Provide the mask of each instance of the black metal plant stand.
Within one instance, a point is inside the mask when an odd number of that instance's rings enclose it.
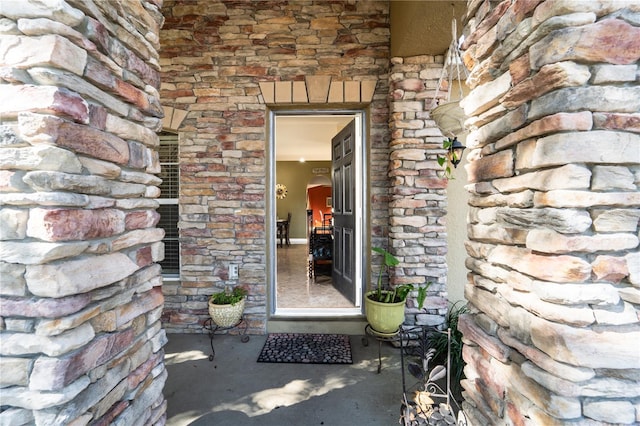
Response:
[[[428,418],[430,425],[450,424],[454,421],[451,403],[455,404],[459,412],[457,425],[467,425],[465,414],[460,412],[460,408],[454,398],[451,389],[451,329],[441,330],[431,326],[412,326],[402,329],[400,334],[402,379],[403,397],[405,410],[415,406],[416,414],[421,414]],[[430,362],[435,354],[435,349],[428,349],[428,341],[434,333],[447,334],[447,353],[444,365],[431,366]],[[412,390],[424,393],[430,398],[444,402],[438,405],[432,400],[432,407],[425,407],[410,403],[407,396]],[[406,425],[423,424],[409,419],[408,411],[404,412],[401,424]],[[418,381],[408,386],[405,375],[405,367]],[[418,359],[417,363],[407,361],[409,355],[417,355]],[[445,380],[444,389],[435,382],[441,379]],[[408,342],[412,338],[417,341],[417,345],[411,347]],[[410,354],[410,350],[415,350],[415,354]]]
[[[429,333],[442,333],[449,334],[451,330],[442,331],[430,326],[416,326],[402,330],[406,338],[407,350],[409,341],[411,334],[418,335],[418,346],[416,347],[419,351],[419,356],[423,369],[429,367],[421,362],[428,356],[427,345],[429,337]],[[450,356],[450,348],[448,347],[447,353],[446,390],[440,389],[440,387],[429,381],[429,375],[430,371],[421,371],[421,381],[413,385],[411,388],[431,386],[432,394],[433,397],[446,399],[447,406],[449,405],[451,396],[450,387],[450,370],[449,366]],[[407,367],[404,351],[401,351],[402,379],[403,389],[405,393],[408,391],[405,378],[405,367]],[[404,347],[402,335],[401,336],[401,346]]]
[[[400,328],[392,333],[382,333],[377,331],[367,324],[365,328],[365,335],[362,339],[363,346],[368,346],[368,336],[375,338],[378,342],[378,361],[377,373],[380,374],[381,373],[382,365],[381,348],[382,342],[390,342],[397,341],[400,333]]]
[[[455,424],[451,403],[455,404],[458,411],[457,426],[467,426],[467,419],[452,394],[450,365],[451,359],[451,329],[440,330],[433,326],[403,325],[393,333],[379,333],[368,324],[365,328],[365,334],[362,338],[362,344],[368,347],[368,335],[378,340],[378,375],[381,371],[382,367],[381,348],[382,342],[398,342],[400,347],[403,401],[401,424],[405,426],[422,425],[426,421],[431,425]],[[447,349],[446,360],[443,365],[430,366],[430,362],[435,354],[435,349],[429,349],[428,341],[436,333],[447,334]],[[426,394],[431,402],[431,407],[425,407],[409,401],[408,394],[412,391]],[[413,383],[408,383],[405,372],[405,367],[417,381]],[[410,420],[412,408],[419,419]],[[418,362],[410,362],[409,357],[417,357]],[[444,388],[435,382],[444,380]],[[437,405],[434,399],[443,402]]]
[[[210,339],[210,345],[213,353],[209,355],[209,361],[213,361],[215,357],[215,351],[214,347],[213,342],[214,337],[217,331],[222,331],[229,330],[235,328],[240,328],[241,342],[246,343],[251,339],[246,333],[248,328],[248,324],[245,320],[243,315],[238,322],[232,326],[228,327],[223,327],[219,326],[213,322],[211,318],[208,318],[203,324],[203,328],[208,331]]]

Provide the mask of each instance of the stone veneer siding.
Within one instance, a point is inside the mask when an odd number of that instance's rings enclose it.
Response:
[[[269,107],[314,108],[369,108],[370,231],[374,245],[386,238],[388,217],[388,122],[389,6],[386,1],[359,1],[329,2],[324,0],[297,2],[216,1],[212,0],[186,1],[165,0],[162,10],[166,20],[161,33],[162,84],[160,92],[163,105],[188,112],[179,130],[181,275],[179,282],[165,282],[166,308],[163,317],[167,331],[203,333],[202,323],[207,317],[207,295],[234,282],[227,278],[227,264],[240,264],[238,283],[250,289],[246,315],[250,333],[265,333],[267,317],[267,249],[266,210],[267,202],[266,115]]]
[[[99,0],[46,2],[23,0],[1,2],[0,35],[0,276],[0,360],[1,424],[76,425],[101,425],[164,424],[166,405],[162,390],[166,376],[163,347],[167,339],[160,323],[163,301],[160,270],[163,231],[156,228],[159,162],[156,150],[162,113],[157,90],[159,86],[158,35],[162,20],[158,1],[103,2]]]
[[[447,181],[437,160],[437,156],[445,153],[442,147],[444,136],[430,116],[430,110],[437,105],[436,101],[445,102],[446,88],[442,87],[438,92],[438,82],[443,70],[443,56],[424,55],[404,58],[391,58],[392,68],[390,74],[390,103],[389,126],[391,130],[391,138],[389,160],[389,175],[391,187],[391,199],[389,205],[389,240],[390,250],[400,261],[400,265],[395,268],[390,278],[392,285],[409,284],[420,286],[430,282],[424,310],[419,310],[412,297],[408,302],[405,325],[420,325],[443,326],[448,307],[446,254],[447,248],[445,215],[447,204]]]
[[[463,103],[472,130],[467,139],[470,200],[467,267],[471,270],[465,292],[471,312],[460,319],[459,328],[464,333],[466,370],[464,411],[474,424],[554,424],[638,424],[640,420],[640,325],[638,317],[640,301],[640,255],[638,251],[638,223],[640,216],[640,95],[638,63],[640,56],[640,3],[621,1],[508,0],[501,3],[469,0],[464,59],[473,71],[468,81],[472,90]]]

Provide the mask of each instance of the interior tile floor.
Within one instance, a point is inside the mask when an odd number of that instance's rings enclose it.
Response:
[[[353,308],[354,306],[351,302],[335,289],[330,275],[319,275],[315,278],[309,278],[309,259],[308,246],[304,244],[294,244],[277,248],[277,308]]]

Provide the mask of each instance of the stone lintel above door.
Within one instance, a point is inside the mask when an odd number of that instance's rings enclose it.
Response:
[[[304,81],[271,81],[259,82],[261,93],[261,101],[266,104],[313,104],[336,103],[371,103],[378,80],[348,81],[334,80],[332,76],[317,75],[319,76],[307,76]]]

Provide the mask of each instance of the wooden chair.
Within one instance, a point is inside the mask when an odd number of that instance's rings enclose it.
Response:
[[[325,228],[331,228],[333,225],[332,220],[333,218],[332,213],[325,213],[323,214],[322,215],[322,227]]]
[[[292,215],[289,211],[288,213],[287,218],[285,225],[285,237],[286,245],[289,246],[290,246],[290,224]]]
[[[287,216],[287,219],[282,221],[278,221],[277,226],[277,238],[279,241],[279,247],[283,247],[283,243],[290,247],[290,235],[289,231],[290,229],[291,213],[289,212]]]
[[[333,236],[330,228],[316,227],[313,231],[310,238],[309,247],[309,278],[315,279],[319,273],[324,274],[331,275],[333,255]]]

